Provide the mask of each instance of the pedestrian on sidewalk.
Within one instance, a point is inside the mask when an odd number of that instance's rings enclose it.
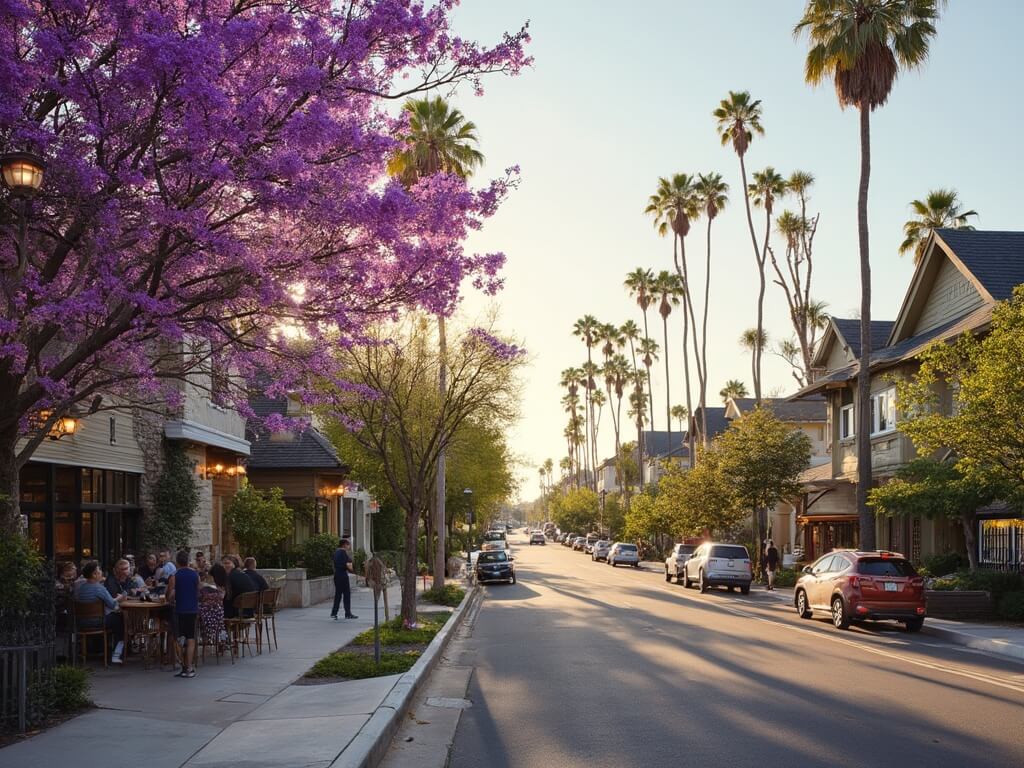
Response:
[[[168,602],[173,604],[179,642],[184,652],[181,669],[176,676],[193,679],[196,675],[194,663],[196,646],[196,629],[199,606],[199,573],[189,566],[189,551],[182,550],[176,554],[177,569],[168,580]]]
[[[767,590],[774,591],[774,583],[775,573],[779,566],[780,558],[778,550],[775,546],[773,540],[768,539],[765,554],[765,559],[767,579]]]
[[[351,612],[351,592],[348,574],[353,571],[353,562],[349,553],[350,543],[348,539],[341,538],[333,557],[335,593],[331,615],[332,619],[337,620],[338,616],[339,603],[343,601],[346,620],[359,618]]]

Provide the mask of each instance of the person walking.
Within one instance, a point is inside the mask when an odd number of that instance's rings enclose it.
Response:
[[[773,540],[768,539],[765,554],[765,562],[767,578],[767,591],[774,591],[774,583],[775,573],[779,566],[780,558],[779,551],[775,546]]]
[[[199,576],[197,571],[189,567],[189,553],[183,549],[176,554],[177,568],[168,580],[168,602],[174,605],[175,617],[179,641],[183,646],[184,653],[181,670],[175,676],[186,678],[194,678],[196,674],[194,663],[196,646],[196,636],[197,616],[199,609]]]
[[[338,616],[339,603],[343,601],[346,620],[359,618],[351,612],[351,592],[348,574],[353,571],[352,559],[349,553],[350,544],[348,539],[341,538],[333,556],[335,593],[331,615],[332,619],[337,620]]]

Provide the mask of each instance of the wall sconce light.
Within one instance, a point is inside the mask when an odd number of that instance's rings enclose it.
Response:
[[[226,477],[229,478],[235,478],[245,475],[245,468],[239,464],[227,465],[219,463],[205,466],[203,473],[206,479],[213,479]]]
[[[74,415],[70,414],[59,418],[48,428],[47,435],[48,439],[56,441],[63,437],[73,435],[78,430],[80,419]],[[40,430],[52,418],[52,411],[44,410],[39,412],[36,420]]]

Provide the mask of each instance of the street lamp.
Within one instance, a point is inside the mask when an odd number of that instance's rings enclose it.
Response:
[[[467,516],[467,520],[469,524],[469,541],[467,545],[467,556],[471,558],[471,548],[473,544],[473,528],[474,518],[473,497],[473,493],[472,489],[467,488],[462,492],[469,505],[469,510]]]
[[[4,184],[15,197],[29,198],[35,195],[41,187],[45,170],[45,162],[43,158],[33,153],[27,152],[11,152],[0,155],[0,173]]]
[[[601,535],[604,536],[604,530],[603,519],[605,508],[605,500],[608,492],[607,489],[602,489],[600,493],[600,517],[599,526],[601,530]]]

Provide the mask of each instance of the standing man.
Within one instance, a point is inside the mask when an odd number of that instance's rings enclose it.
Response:
[[[765,555],[765,563],[767,578],[767,590],[774,591],[774,583],[775,573],[779,566],[780,560],[780,556],[778,550],[774,544],[773,540],[768,539]]]
[[[339,604],[344,600],[345,619],[354,619],[359,618],[351,612],[351,593],[348,574],[353,571],[352,559],[349,553],[350,544],[348,539],[341,538],[333,556],[335,593],[331,618],[337,621]]]
[[[189,553],[183,549],[176,554],[177,569],[170,577],[168,584],[168,600],[174,607],[179,642],[183,641],[184,651],[181,671],[177,673],[176,677],[192,678],[196,676],[194,663],[196,642],[196,628],[198,608],[199,574],[189,566]]]

